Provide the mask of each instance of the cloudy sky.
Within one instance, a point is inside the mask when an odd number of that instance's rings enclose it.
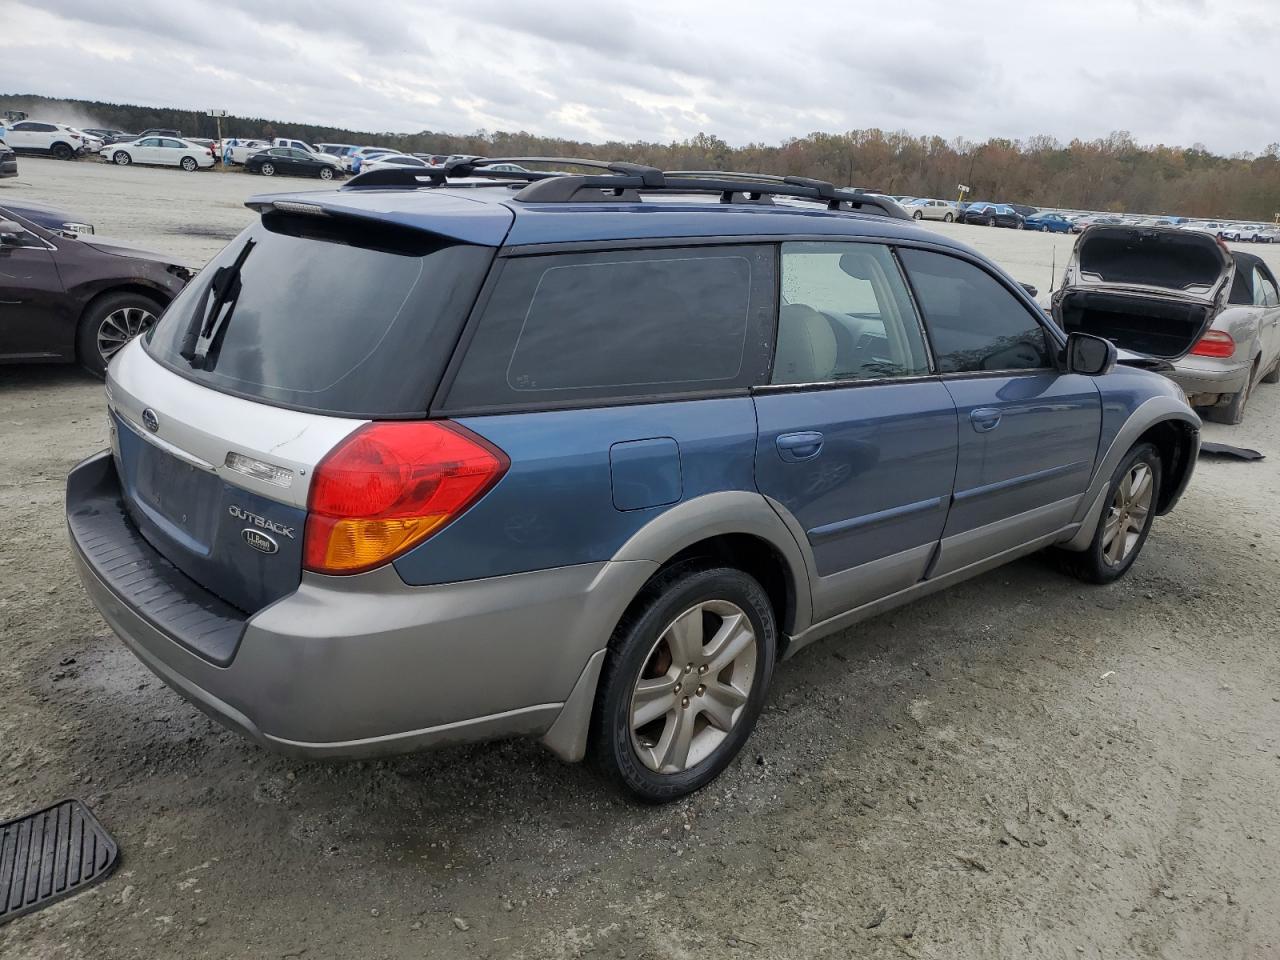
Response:
[[[604,4],[554,0],[442,4],[413,0],[0,0],[0,38],[6,91],[193,108],[382,132],[515,130],[593,140],[680,139],[705,130],[736,144],[869,127],[978,139],[1049,134],[1065,140],[1129,129],[1141,143],[1206,144],[1214,152],[1259,151],[1280,138],[1277,124],[1280,0],[857,0],[792,3],[719,0]]]

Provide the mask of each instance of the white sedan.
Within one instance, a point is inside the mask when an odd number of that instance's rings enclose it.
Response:
[[[362,161],[360,173],[383,169],[398,169],[410,168],[423,172],[435,169],[432,165],[420,158],[403,154],[393,153],[380,155]]]
[[[112,144],[99,151],[102,158],[123,167],[132,164],[176,166],[190,172],[213,166],[215,162],[211,148],[185,140],[159,136],[148,136],[129,143]]]
[[[937,220],[950,223],[955,220],[957,215],[957,208],[956,203],[944,200],[923,198],[910,199],[903,204],[903,209],[916,220]]]

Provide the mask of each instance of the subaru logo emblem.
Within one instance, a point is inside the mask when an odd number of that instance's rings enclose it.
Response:
[[[159,421],[155,412],[150,408],[145,408],[142,412],[141,416],[143,424],[147,430],[153,433],[157,432],[159,427]]]
[[[250,547],[264,554],[275,554],[279,548],[278,544],[274,539],[254,528],[244,528],[241,532],[241,536]]]

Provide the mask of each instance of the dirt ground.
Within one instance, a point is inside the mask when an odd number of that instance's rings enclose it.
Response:
[[[1032,557],[822,642],[779,668],[770,702],[744,755],[710,788],[669,808],[640,808],[606,791],[587,769],[563,765],[533,743],[503,742],[378,763],[320,764],[281,759],[224,731],[158,682],[114,639],[87,600],[72,570],[63,524],[63,478],[72,464],[107,444],[101,386],[70,369],[4,367],[0,375],[0,819],[72,794],[87,800],[121,844],[121,869],[100,887],[0,928],[0,958],[74,960],[126,958],[783,958],[1280,958],[1280,609],[1276,589],[1280,550],[1280,387],[1259,387],[1242,427],[1205,426],[1205,438],[1253,446],[1271,455],[1261,463],[1203,460],[1178,511],[1159,521],[1129,577],[1106,588],[1085,587],[1059,573],[1048,557]],[[0,184],[0,199],[17,193],[83,210],[107,233],[205,258],[250,217],[238,202],[266,185],[251,177],[22,160],[23,179]],[[1020,278],[1046,284],[1052,244],[1062,265],[1070,240],[965,227],[965,238],[999,256]]]

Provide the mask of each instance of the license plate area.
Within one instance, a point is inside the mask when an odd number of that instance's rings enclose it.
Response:
[[[187,463],[144,440],[137,445],[134,492],[138,501],[156,521],[163,521],[172,527],[171,533],[179,534],[179,539],[204,551],[212,544],[219,520],[222,484],[216,475]]]

